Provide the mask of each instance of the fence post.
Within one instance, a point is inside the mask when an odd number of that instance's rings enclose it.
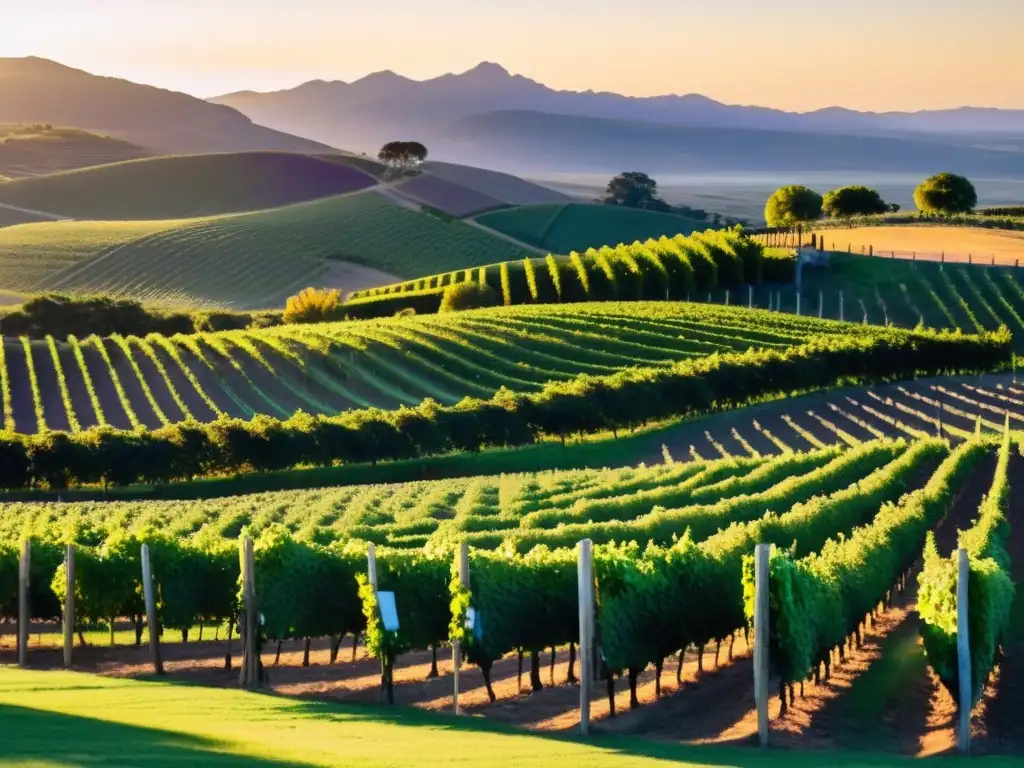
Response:
[[[594,631],[594,594],[592,552],[592,542],[586,538],[578,543],[578,591],[579,613],[580,705],[580,735],[587,736],[589,732],[591,687],[594,676],[592,670],[594,659],[593,649]]]
[[[164,674],[159,644],[159,630],[157,619],[149,546],[143,543],[141,549],[143,590],[145,606],[147,614],[147,627],[149,635],[151,656],[155,674],[160,675]]]
[[[751,284],[748,288],[748,309],[752,309],[753,295],[753,288]]]
[[[769,650],[769,595],[768,591],[770,544],[758,544],[755,551],[754,669],[759,744],[763,747],[768,746],[769,725],[768,716]]]
[[[842,289],[839,292],[839,317],[840,321],[844,321],[844,295]]]
[[[459,699],[460,687],[460,669],[462,661],[461,645],[459,640],[455,640],[452,645],[453,651],[454,710],[456,715],[462,714]],[[459,547],[457,554],[457,566],[460,582],[463,588],[469,589],[469,572],[468,543],[462,542]]]
[[[801,315],[801,293],[798,291],[796,294],[796,315],[799,316]]]
[[[253,545],[252,538],[247,535],[242,543],[243,579],[243,596],[245,616],[245,637],[243,646],[242,681],[248,690],[257,690],[259,682],[260,651],[258,639],[259,625],[257,613],[257,599],[255,587]]]
[[[973,263],[972,258],[972,254],[969,253],[968,261],[969,265]]]
[[[823,319],[823,294],[822,290],[819,290],[819,298],[818,317]]]
[[[74,636],[75,610],[75,555],[73,545],[68,544],[66,548],[65,565],[66,584],[65,589],[66,593],[64,611],[64,635],[63,658],[65,669],[72,669],[72,655]]]
[[[377,570],[376,565],[375,550],[375,546],[372,542],[367,544],[367,574],[369,583],[376,593],[378,587]]]
[[[971,735],[970,730],[973,693],[968,616],[970,567],[967,550],[959,547],[958,553],[957,600],[957,644],[959,691],[957,740],[958,751],[962,754],[969,754]]]
[[[27,664],[27,657],[31,616],[29,595],[30,581],[31,540],[26,536],[21,542],[19,565],[18,598],[18,665],[24,668]]]

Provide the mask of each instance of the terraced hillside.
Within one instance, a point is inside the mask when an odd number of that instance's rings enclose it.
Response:
[[[761,316],[675,304],[605,304],[487,310],[455,315],[332,324],[286,326],[270,329],[166,338],[160,336],[36,342],[8,338],[4,345],[4,402],[9,404],[5,425],[28,434],[43,428],[66,429],[69,422],[83,428],[104,423],[123,428],[155,427],[189,418],[208,422],[221,413],[246,418],[260,412],[286,418],[298,410],[328,414],[355,408],[413,406],[428,397],[449,405],[467,396],[489,397],[503,386],[520,391],[537,391],[548,381],[570,379],[582,373],[602,375],[633,365],[666,366],[685,358],[753,347],[787,347],[816,332],[841,333],[845,327],[811,320],[768,320]]]
[[[109,220],[165,219],[192,217],[265,209],[356,191],[377,184],[373,177],[349,165],[343,155],[311,155],[271,152],[241,152],[204,155],[165,156],[111,164],[11,182],[0,187],[0,203],[48,212],[78,219]]]
[[[74,128],[21,125],[0,125],[0,176],[12,179],[36,176],[146,157],[154,153],[144,148],[129,142]]]
[[[346,288],[363,286],[331,285],[331,263],[340,260],[365,265],[397,277],[527,256],[525,249],[460,222],[448,222],[394,203],[372,189],[358,194],[331,197],[264,211],[236,215],[183,220],[134,222],[52,222],[0,228],[0,287],[35,292],[54,290],[82,293],[101,293],[186,305],[217,305],[244,308],[281,307],[288,295],[310,284]]]
[[[660,213],[615,206],[579,203],[525,205],[513,209],[483,214],[477,218],[478,223],[521,241],[556,254],[562,254],[607,245],[627,244],[637,241],[689,233],[707,228],[707,224],[672,214]]]

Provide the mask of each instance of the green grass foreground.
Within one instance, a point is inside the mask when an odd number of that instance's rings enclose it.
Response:
[[[478,718],[437,715],[414,710],[343,706],[217,689],[201,689],[176,684],[109,679],[80,673],[24,671],[5,667],[0,670],[0,764],[41,766],[282,766],[424,766],[428,765],[521,766],[633,766],[667,764],[702,766],[857,766],[906,765],[910,759],[865,753],[781,752],[729,747],[693,747],[606,736],[593,738],[588,744],[576,739],[543,737],[488,724]],[[953,759],[935,759],[930,765],[954,765]],[[1012,763],[998,758],[983,761],[991,765]]]

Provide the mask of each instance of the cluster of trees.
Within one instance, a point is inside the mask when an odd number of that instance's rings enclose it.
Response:
[[[383,145],[378,153],[378,160],[387,167],[399,173],[407,171],[426,160],[428,153],[426,146],[419,142],[413,141],[392,141]]]
[[[251,329],[279,325],[283,320],[280,312],[260,312],[256,313],[217,311],[180,312],[148,309],[138,301],[104,296],[77,297],[53,293],[33,297],[16,309],[0,316],[0,334],[7,336],[24,336],[41,339],[51,336],[62,339],[69,335],[84,336],[89,335],[110,336],[115,334],[143,336],[153,333],[168,335],[227,330]]]
[[[200,477],[314,466],[402,459],[532,443],[543,435],[561,437],[634,427],[665,418],[695,415],[748,402],[767,395],[831,386],[839,381],[880,380],[918,375],[990,370],[1012,359],[1011,336],[1006,329],[979,335],[867,328],[856,336],[819,337],[804,345],[782,350],[770,349],[684,360],[668,368],[630,368],[605,377],[582,376],[570,381],[550,382],[537,393],[525,394],[501,390],[489,400],[467,398],[450,408],[427,399],[417,408],[351,410],[335,416],[313,416],[300,412],[284,422],[261,414],[248,421],[223,417],[210,423],[185,422],[150,431],[119,431],[105,426],[74,433],[46,432],[34,435],[0,433],[0,488],[50,487],[57,490],[73,485],[157,484]]]
[[[886,203],[877,191],[864,186],[847,186],[828,192],[823,196],[804,185],[787,185],[779,189],[768,199],[765,209],[765,218],[769,227],[788,227],[818,220],[823,216],[838,219],[899,212],[900,205]],[[971,182],[963,177],[947,173],[942,173],[927,179],[916,188],[914,194],[915,203],[921,212],[933,214],[969,213],[977,206],[977,194]]]

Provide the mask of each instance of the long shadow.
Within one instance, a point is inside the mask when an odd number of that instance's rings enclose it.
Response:
[[[240,768],[244,766],[270,768],[309,768],[304,764],[250,756],[232,755],[217,751],[223,746],[215,740],[152,728],[145,728],[9,705],[0,705],[0,720],[4,732],[0,740],[0,763],[17,765],[37,761],[41,764],[56,764],[86,768],[99,766],[206,766],[213,768]]]

